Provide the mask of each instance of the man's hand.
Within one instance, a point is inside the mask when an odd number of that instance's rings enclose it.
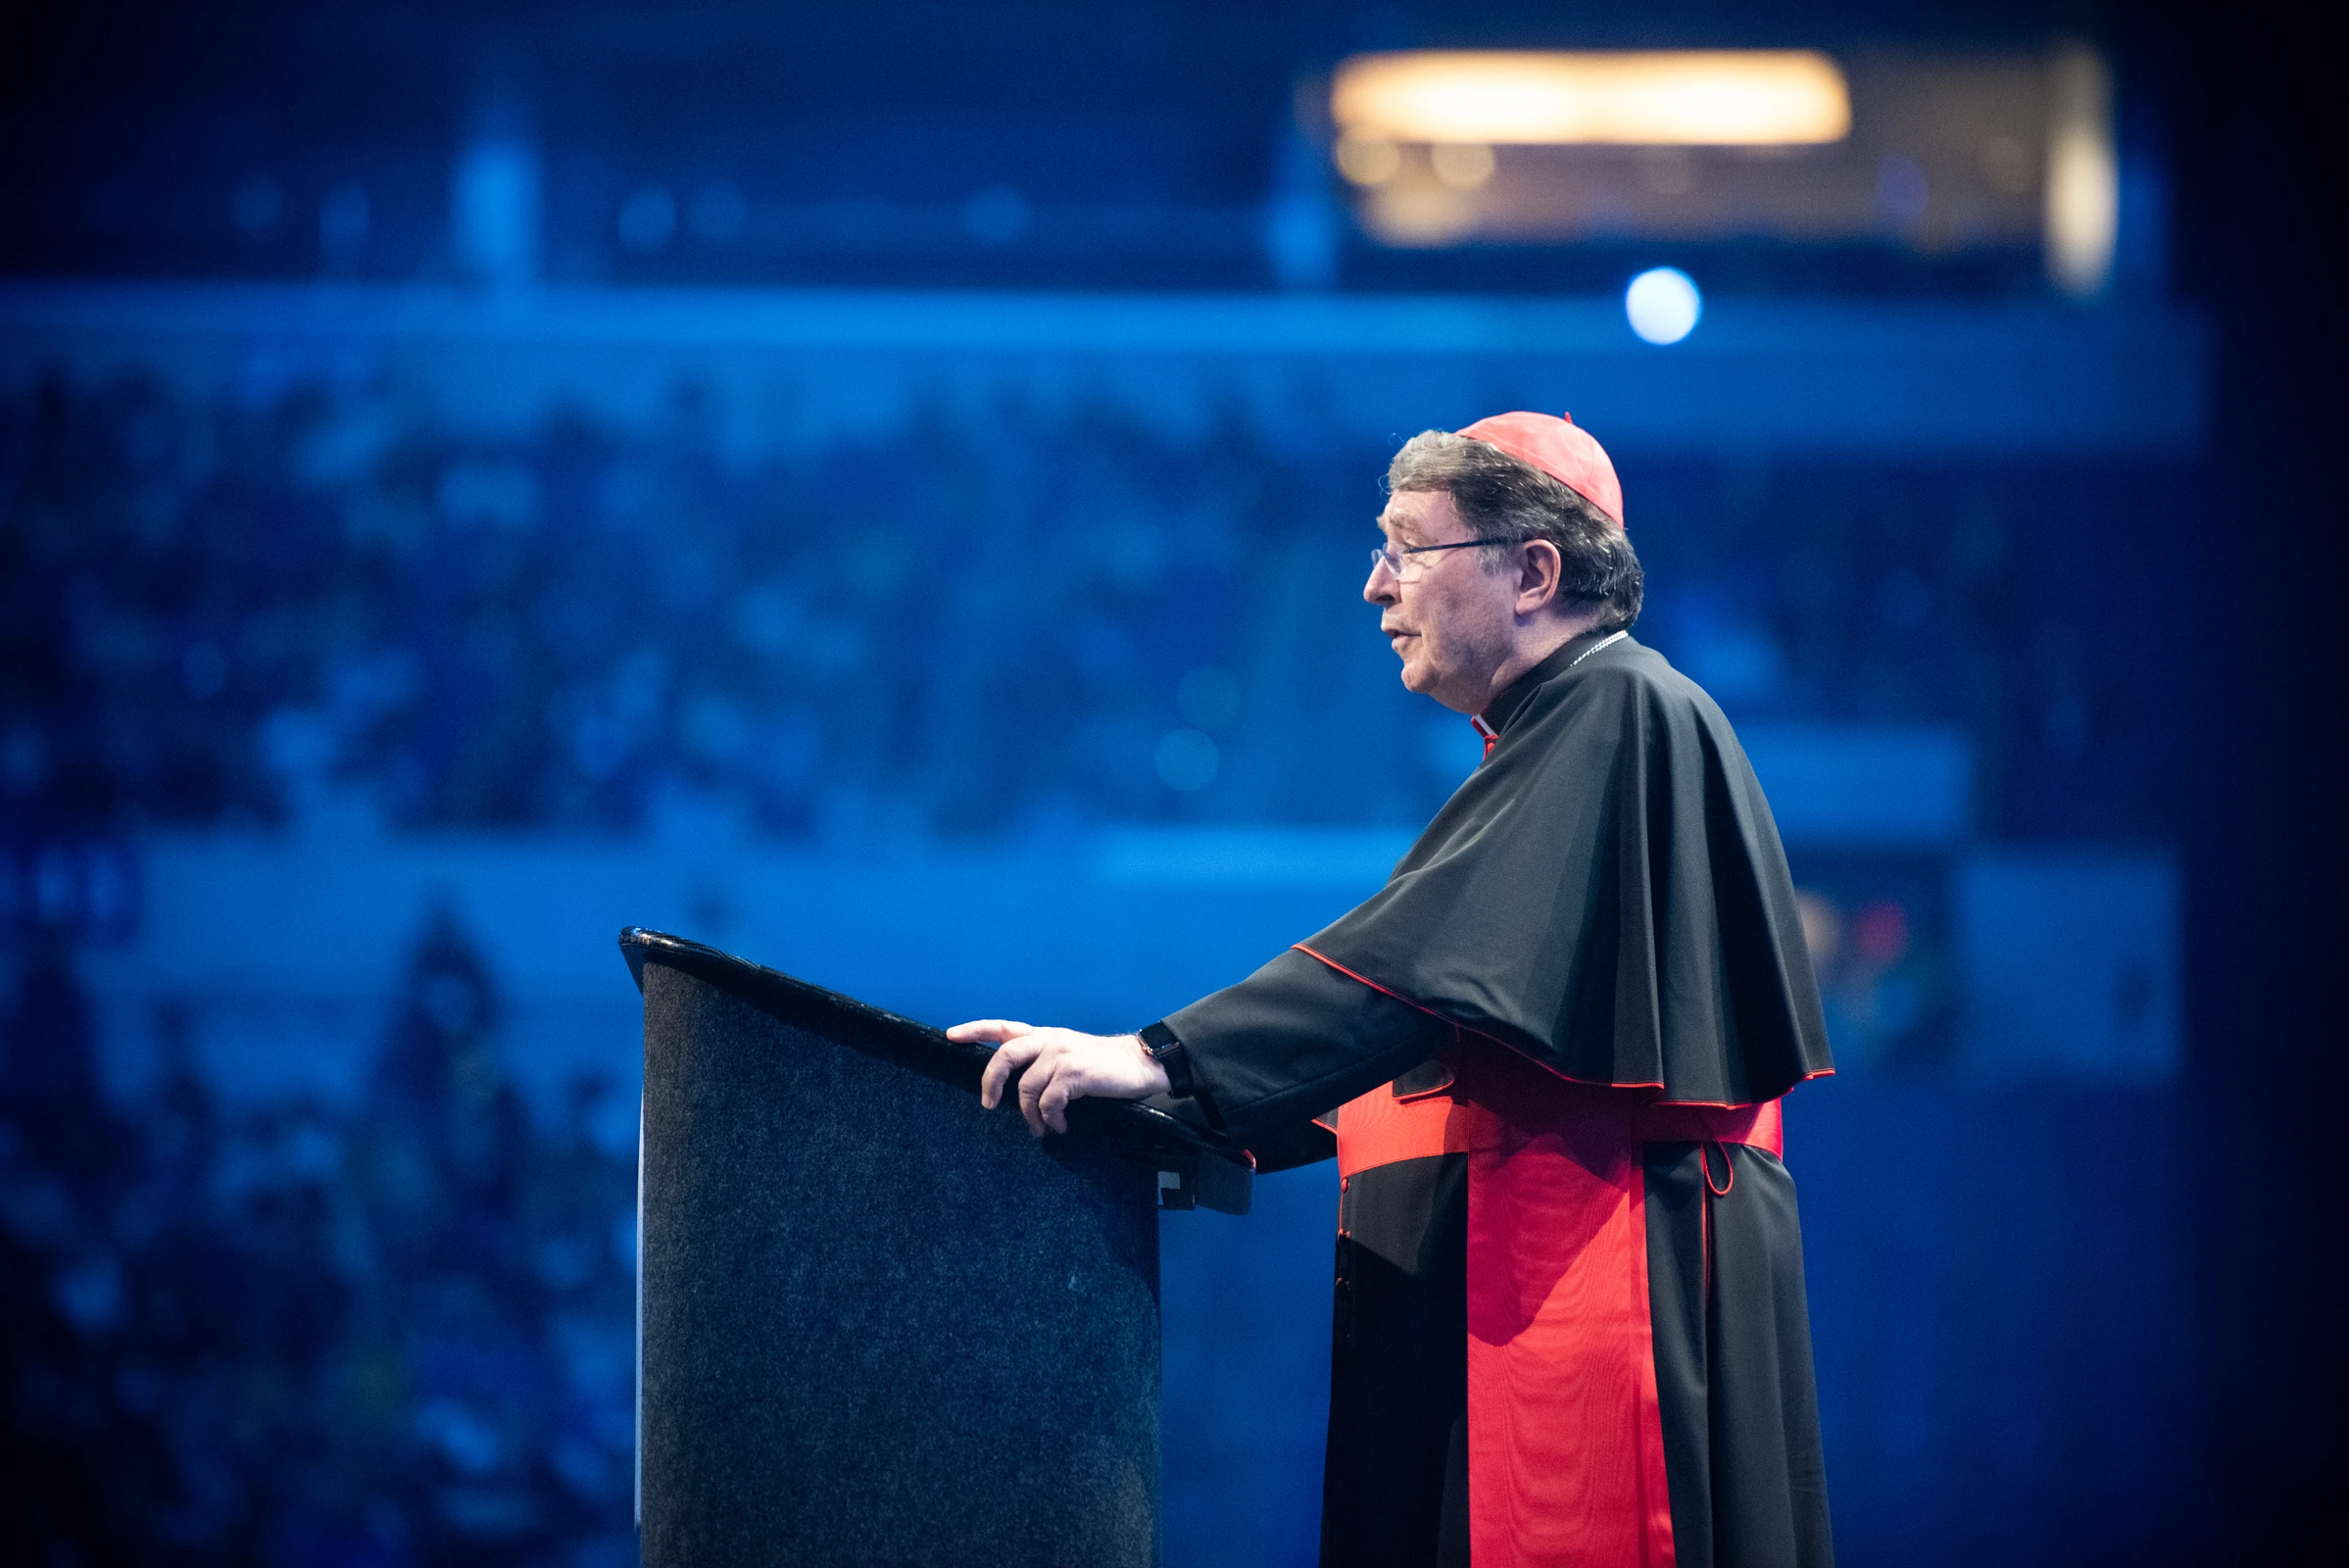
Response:
[[[1100,1037],[1060,1028],[1038,1028],[1010,1020],[991,1019],[962,1023],[946,1031],[956,1042],[993,1042],[999,1047],[985,1068],[981,1086],[982,1105],[991,1110],[1000,1103],[1012,1073],[1020,1072],[1019,1108],[1033,1135],[1066,1131],[1066,1104],[1085,1097],[1135,1100],[1165,1092],[1171,1087],[1165,1071],[1134,1035]]]

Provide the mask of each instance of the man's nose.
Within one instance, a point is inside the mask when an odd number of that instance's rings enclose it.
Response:
[[[1399,597],[1393,574],[1380,565],[1373,564],[1361,594],[1366,602],[1376,605],[1385,605],[1396,602]]]

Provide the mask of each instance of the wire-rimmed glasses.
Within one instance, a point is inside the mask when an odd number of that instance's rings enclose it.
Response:
[[[1403,580],[1404,558],[1420,554],[1454,550],[1482,545],[1506,545],[1522,542],[1517,537],[1488,537],[1450,543],[1412,547],[1397,547],[1392,541],[1372,548],[1372,570],[1374,574],[1382,564],[1399,581]]]

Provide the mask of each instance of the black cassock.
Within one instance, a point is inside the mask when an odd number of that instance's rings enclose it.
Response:
[[[1786,858],[1760,788],[1726,719],[1702,691],[1626,634],[1574,640],[1511,686],[1482,716],[1489,752],[1374,898],[1242,982],[1168,1016],[1197,1084],[1196,1109],[1246,1141],[1268,1171],[1339,1153],[1343,1179],[1322,1560],[1335,1565],[1466,1563],[1473,1543],[1479,1568],[1548,1562],[1826,1565],[1832,1558],[1793,1187],[1779,1154],[1778,1097],[1832,1068]]]

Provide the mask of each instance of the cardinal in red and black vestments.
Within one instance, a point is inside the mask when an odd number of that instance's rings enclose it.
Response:
[[[1153,1097],[1241,1140],[1269,1171],[1336,1154],[1341,1179],[1336,1312],[1321,1546],[1325,1565],[1634,1568],[1832,1563],[1794,1187],[1785,1164],[1781,1097],[1832,1067],[1787,865],[1767,803],[1729,722],[1702,690],[1631,635],[1643,588],[1614,467],[1596,441],[1567,418],[1515,412],[1413,438],[1395,456],[1365,596],[1412,689],[1471,717],[1486,755],[1371,900],[1241,981],[1128,1036],[1105,1037],[993,1019],[957,1026],[958,1039],[1000,1042],[982,1091],[991,1105],[1012,1088],[1035,1131],[1063,1130],[1070,1099]]]

